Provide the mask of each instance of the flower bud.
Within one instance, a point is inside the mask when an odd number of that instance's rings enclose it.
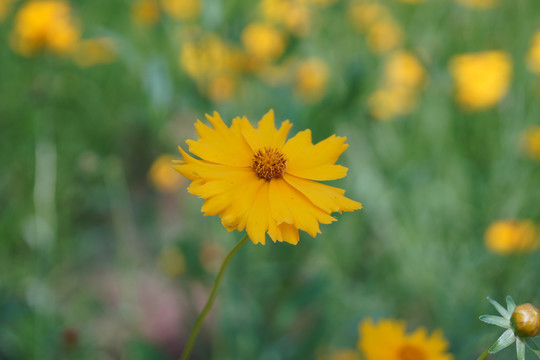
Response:
[[[511,323],[515,334],[519,337],[533,337],[540,334],[540,310],[531,304],[528,303],[517,306],[514,310],[511,317]]]

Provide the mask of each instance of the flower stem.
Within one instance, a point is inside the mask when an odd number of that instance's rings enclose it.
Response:
[[[186,360],[190,354],[199,330],[205,318],[212,306],[216,296],[218,290],[226,269],[228,265],[232,258],[239,249],[247,242],[249,238],[247,233],[237,245],[232,249],[224,260],[220,268],[209,297],[191,332],[187,343],[185,347],[181,356],[180,360]]]
[[[485,350],[477,359],[478,360],[484,360],[487,356],[489,353],[489,348]]]

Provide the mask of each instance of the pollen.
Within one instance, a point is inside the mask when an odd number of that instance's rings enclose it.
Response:
[[[264,179],[268,181],[274,178],[281,178],[286,168],[286,158],[279,150],[271,148],[262,148],[264,149],[259,149],[253,158],[252,164],[252,168],[255,172],[259,178]]]

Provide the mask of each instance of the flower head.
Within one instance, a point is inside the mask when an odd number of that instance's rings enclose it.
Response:
[[[532,126],[525,130],[522,141],[524,149],[528,156],[536,160],[540,161],[540,125]]]
[[[501,305],[497,302],[489,297],[486,299],[494,306],[501,316],[487,315],[480,316],[481,321],[507,329],[489,349],[489,353],[495,353],[507,347],[516,341],[517,358],[520,360],[525,360],[525,346],[527,345],[536,355],[540,357],[540,350],[530,338],[540,334],[540,312],[537,308],[530,304],[516,305],[512,297],[507,296],[506,300],[507,304],[506,308]]]
[[[513,219],[509,220],[501,220],[491,224],[486,231],[485,236],[485,245],[492,252],[500,254],[521,253],[535,251],[540,245],[540,240],[538,237],[535,224],[530,220],[522,220]]]
[[[358,343],[358,347],[365,355],[364,360],[449,360],[454,359],[452,355],[447,353],[448,343],[444,338],[441,331],[437,330],[428,336],[426,329],[422,327],[409,334],[406,333],[405,322],[394,320],[381,320],[378,324],[374,324],[370,318],[362,322],[359,326],[360,339]]]
[[[201,159],[196,159],[179,147],[184,160],[176,162],[175,169],[192,181],[187,191],[204,199],[202,210],[206,215],[219,215],[222,223],[229,231],[245,229],[253,243],[265,243],[266,232],[273,241],[285,241],[295,245],[299,239],[298,229],[304,231],[314,237],[320,232],[319,223],[327,224],[336,220],[330,213],[361,209],[362,204],[344,197],[344,190],[316,182],[344,178],[348,169],[335,163],[348,146],[345,137],[332,136],[316,144],[312,144],[311,131],[306,129],[287,141],[287,135],[292,125],[287,119],[277,130],[274,123],[274,114],[271,109],[259,122],[257,129],[244,117],[234,119],[229,128],[216,111],[213,116],[206,115],[213,128],[197,120],[195,127],[200,137],[198,140],[188,140],[189,151]]]

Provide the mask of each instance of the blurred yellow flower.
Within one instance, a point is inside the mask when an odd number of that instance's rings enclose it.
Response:
[[[334,164],[348,146],[345,142],[346,138],[334,135],[316,144],[312,144],[310,130],[304,130],[287,141],[287,135],[292,125],[288,120],[283,122],[278,130],[274,126],[274,114],[271,109],[259,122],[255,129],[245,117],[233,119],[231,127],[226,126],[217,112],[207,118],[213,128],[197,120],[195,126],[200,138],[196,140],[187,140],[189,151],[201,159],[194,158],[179,147],[183,160],[176,162],[175,169],[192,181],[187,191],[204,199],[202,210],[206,215],[219,215],[222,223],[228,230],[246,231],[253,243],[265,243],[266,233],[274,241],[285,241],[295,245],[299,239],[298,230],[302,230],[314,237],[320,232],[319,223],[328,224],[336,220],[330,213],[360,209],[362,204],[344,197],[344,190],[316,182],[338,179],[346,176],[347,168]]]
[[[468,7],[478,9],[484,10],[493,8],[497,5],[497,1],[495,0],[455,0],[459,3]]]
[[[491,224],[486,231],[484,239],[486,248],[492,252],[500,254],[504,254],[528,252],[534,251],[540,247],[540,241],[535,224],[529,220],[509,219],[511,220],[500,220]]]
[[[219,75],[212,79],[208,87],[208,95],[210,99],[217,103],[221,103],[226,101],[232,98],[235,92],[236,88],[236,80],[230,75],[223,74]]]
[[[264,19],[269,22],[276,24],[283,25],[288,31],[297,36],[304,36],[308,34],[311,27],[311,16],[306,1],[274,0],[262,0],[261,3],[262,14]]]
[[[367,34],[367,39],[366,39],[368,47],[373,53],[378,54],[386,53],[398,47],[403,42],[403,32],[399,26],[392,20],[387,19],[385,20],[378,21],[369,27]]]
[[[268,61],[273,61],[279,58],[283,53],[285,49],[285,39],[282,33],[277,29],[269,24],[257,23],[250,23],[242,32],[242,41],[248,55],[252,56],[256,60],[265,62]]]
[[[73,53],[73,58],[76,64],[82,67],[85,67],[113,62],[117,56],[116,44],[112,38],[104,37],[96,38],[78,41]]]
[[[505,96],[509,88],[512,75],[512,60],[506,52],[500,51],[486,51],[488,52],[473,53],[458,55],[453,58],[450,63],[450,69],[454,80],[454,84],[456,101],[463,107],[472,110],[483,110],[494,106]]]
[[[160,11],[159,6],[156,0],[140,0],[133,3],[131,7],[131,16],[134,23],[140,26],[149,27],[154,26],[159,20],[160,16]]]
[[[531,127],[524,132],[523,139],[523,145],[526,152],[530,157],[536,160],[540,160],[540,126],[536,125]]]
[[[397,87],[410,89],[412,90],[417,89],[425,84],[426,76],[426,71],[415,55],[407,51],[398,51],[390,55],[385,65],[385,86],[388,87],[393,88]]]
[[[349,19],[352,25],[357,31],[362,32],[366,31],[372,26],[376,23],[382,20],[389,19],[390,15],[386,7],[376,2],[352,2],[349,8],[348,15],[349,13]]]
[[[198,17],[201,11],[201,0],[161,0],[162,6],[164,10],[168,15],[174,19],[179,20],[190,20],[194,19]]]
[[[374,92],[368,99],[368,104],[372,116],[381,121],[387,121],[393,119],[394,117],[409,114],[414,109],[415,103],[415,99],[411,93],[399,88],[383,88]]]
[[[449,360],[454,359],[452,355],[446,352],[449,344],[444,338],[441,331],[437,330],[428,336],[427,331],[424,327],[420,327],[410,334],[406,334],[405,322],[394,320],[381,320],[375,325],[371,319],[366,319],[359,326],[359,330],[360,338],[358,342],[358,347],[364,355],[366,360]]]
[[[174,277],[178,276],[184,273],[186,269],[186,261],[184,256],[182,252],[176,247],[169,247],[162,250],[157,260],[158,267],[168,275]]]
[[[174,171],[172,167],[173,157],[170,155],[161,155],[154,161],[148,173],[149,179],[152,185],[158,190],[165,192],[172,192],[178,189],[183,182],[183,178],[178,176],[178,174]]]
[[[300,99],[307,102],[318,102],[325,94],[328,82],[329,74],[329,69],[327,64],[319,58],[312,58],[310,59],[304,60],[299,63],[296,72],[296,79],[295,90]]]
[[[536,74],[540,74],[540,29],[534,35],[531,44],[527,57],[527,63],[529,70]]]
[[[12,3],[16,1],[17,0],[0,0],[0,22],[1,24],[6,17],[11,9],[12,5]]]
[[[46,49],[58,54],[65,54],[70,52],[76,44],[80,36],[80,32],[78,20],[73,17],[71,7],[69,3],[61,0],[31,0],[22,5],[16,14],[14,26],[10,40],[13,50],[22,55],[27,56],[34,55],[40,51]]]

